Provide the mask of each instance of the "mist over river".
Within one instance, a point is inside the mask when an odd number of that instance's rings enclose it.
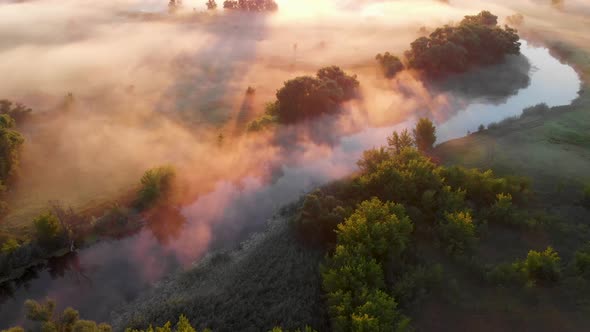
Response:
[[[353,133],[337,137],[327,152],[306,158],[305,162],[285,162],[271,165],[263,159],[257,167],[272,169],[272,177],[246,176],[238,180],[218,180],[212,190],[199,196],[197,200],[180,208],[171,222],[165,228],[152,227],[150,222],[138,233],[123,239],[103,241],[30,270],[22,279],[3,284],[0,308],[0,329],[23,323],[23,302],[27,299],[42,299],[49,297],[56,300],[60,308],[71,306],[79,310],[83,318],[108,322],[111,310],[131,301],[154,283],[179,269],[187,267],[211,250],[232,249],[254,232],[262,230],[266,221],[282,206],[294,201],[312,188],[343,176],[355,170],[357,161],[363,150],[384,144],[392,131],[412,127],[420,114],[415,112],[389,126],[373,126],[369,123]],[[523,42],[522,52],[530,64],[527,84],[504,98],[491,98],[484,96],[467,96],[451,92],[453,112],[445,111],[438,114],[433,111],[433,117],[437,125],[438,143],[465,135],[469,131],[476,131],[480,124],[486,125],[520,114],[525,107],[541,103],[551,106],[566,105],[576,98],[581,82],[573,68],[561,63],[544,48],[535,47]]]

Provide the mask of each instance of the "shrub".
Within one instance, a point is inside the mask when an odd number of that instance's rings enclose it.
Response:
[[[3,243],[1,247],[0,252],[4,254],[10,254],[14,252],[20,248],[20,245],[16,239],[10,238]]]
[[[583,190],[582,205],[588,209],[590,209],[590,184],[588,184],[584,186]]]
[[[170,197],[172,192],[174,179],[176,174],[174,168],[170,166],[164,166],[151,169],[145,172],[140,181],[141,185],[140,189],[138,192],[136,204],[143,209],[148,208],[158,203],[164,203],[162,202]]]
[[[193,327],[188,319],[183,315],[181,315],[176,325],[175,332],[197,332],[197,330]],[[134,329],[128,328],[124,331],[127,332],[172,332],[173,330],[171,322],[169,321],[160,327],[155,326],[155,330],[151,325],[147,330]],[[201,331],[204,332],[211,332],[208,328]]]
[[[376,58],[385,77],[390,79],[395,77],[398,73],[404,69],[404,67],[401,61],[398,57],[393,55],[388,52],[383,53],[385,54],[377,54]]]
[[[547,113],[550,111],[550,107],[545,103],[541,103],[534,106],[531,106],[524,109],[523,110],[521,117],[524,117],[538,115],[542,115]]]
[[[524,285],[527,279],[527,275],[521,267],[520,261],[515,263],[505,263],[499,264],[487,273],[487,277],[488,281],[498,285],[510,286],[519,285]]]
[[[41,215],[34,219],[33,223],[35,231],[35,237],[38,243],[42,246],[50,249],[59,246],[64,239],[64,231],[58,219],[52,212],[48,212]]]
[[[531,250],[522,264],[522,267],[530,282],[531,281],[543,284],[548,284],[556,282],[559,280],[561,273],[560,258],[557,252],[552,247],[548,247],[545,251],[541,252]]]
[[[491,207],[489,213],[489,217],[490,221],[499,223],[512,225],[517,222],[515,214],[515,210],[512,203],[512,196],[509,194],[500,193],[496,195],[496,201]]]
[[[465,211],[457,212],[445,213],[443,221],[440,222],[437,228],[437,233],[447,252],[448,253],[455,256],[460,256],[471,252],[477,243],[477,238],[475,232],[475,227],[470,213]]]
[[[25,301],[25,306],[26,318],[31,321],[41,323],[41,331],[46,332],[70,331],[71,332],[112,332],[112,329],[110,325],[104,323],[98,324],[94,321],[80,320],[79,312],[69,307],[64,310],[62,314],[55,314],[55,309],[56,305],[55,301],[48,299],[44,304],[33,300],[29,300]]]
[[[590,243],[583,248],[575,252],[574,259],[573,263],[576,274],[586,279],[590,279]]]

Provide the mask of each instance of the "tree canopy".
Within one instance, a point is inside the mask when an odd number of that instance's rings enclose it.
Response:
[[[423,71],[427,74],[435,76],[451,73],[467,71],[471,66],[492,64],[500,62],[509,54],[520,54],[520,46],[519,37],[516,30],[506,26],[502,28],[497,25],[497,17],[488,11],[482,11],[478,15],[467,16],[456,26],[446,25],[433,31],[429,37],[420,37],[411,44],[411,49],[405,53],[410,68]]]
[[[282,88],[277,91],[276,95],[277,99],[274,109],[279,122],[287,124],[297,122],[324,114],[336,112],[340,104],[356,97],[359,83],[356,77],[346,74],[343,70],[336,66],[332,66],[320,69],[317,73],[316,77],[306,76],[297,77],[286,82]]]

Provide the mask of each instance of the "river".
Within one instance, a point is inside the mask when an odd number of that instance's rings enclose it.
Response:
[[[268,183],[255,178],[245,178],[239,186],[223,181],[219,182],[213,191],[180,211],[180,219],[185,219],[179,226],[180,230],[174,238],[162,237],[149,226],[133,236],[117,240],[104,241],[32,270],[22,279],[3,286],[4,291],[0,297],[0,329],[23,323],[23,303],[27,298],[42,299],[49,297],[57,300],[59,308],[71,306],[79,310],[83,318],[108,322],[110,312],[119,305],[130,302],[154,283],[184,266],[188,258],[194,260],[212,248],[208,246],[200,247],[196,252],[194,244],[188,256],[183,251],[183,244],[199,242],[198,232],[201,218],[195,217],[205,213],[217,199],[227,202],[214,216],[216,223],[210,238],[221,240],[231,238],[234,245],[262,227],[278,208],[297,199],[301,194],[316,186],[355,170],[356,161],[363,151],[383,142],[392,131],[410,127],[417,121],[413,116],[394,126],[375,128],[366,128],[352,135],[341,137],[328,158],[322,157],[304,166],[283,165],[281,172]],[[576,98],[580,85],[580,79],[573,69],[552,56],[547,49],[530,46],[525,41],[521,52],[531,61],[530,84],[504,100],[498,101],[476,99],[437,123],[439,142],[463,136],[469,131],[475,131],[480,124],[486,125],[520,114],[523,108],[544,102],[550,106],[566,105]],[[213,243],[228,243],[223,241],[213,241]]]

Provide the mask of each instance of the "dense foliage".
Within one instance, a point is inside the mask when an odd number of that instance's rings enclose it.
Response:
[[[414,137],[414,141],[417,147],[421,151],[429,151],[433,146],[436,141],[436,129],[432,121],[427,118],[420,118],[413,132]],[[402,134],[403,137],[403,131]]]
[[[502,28],[497,25],[497,17],[486,11],[482,11],[477,16],[467,16],[456,26],[447,25],[432,32],[429,37],[422,37],[414,41],[411,45],[411,49],[405,52],[409,67],[415,69],[423,71],[429,75],[436,76],[450,73],[463,72],[476,65],[484,65],[497,63],[502,61],[506,55],[520,53],[519,37],[516,30],[509,27]]]
[[[15,120],[16,124],[19,125],[29,117],[32,113],[32,109],[27,107],[22,104],[13,102],[8,100],[0,100],[0,114],[4,114],[8,115]]]
[[[531,287],[536,285],[540,286],[547,285],[551,285],[560,280],[562,274],[561,263],[561,259],[556,251],[552,247],[548,247],[543,251],[530,250],[525,260],[518,260],[512,263],[508,263],[500,264],[493,269],[488,274],[488,279],[494,283],[504,285],[527,285]]]
[[[386,291],[383,265],[388,263],[391,259],[399,258],[408,246],[413,226],[402,205],[391,203],[384,203],[375,198],[360,204],[356,211],[337,228],[337,245],[333,255],[329,259],[322,274],[324,288],[327,293],[333,331],[402,331],[407,329],[408,320],[396,310],[397,303]]]
[[[94,321],[84,320],[80,319],[79,312],[69,307],[65,309],[62,313],[56,313],[55,309],[56,304],[52,299],[42,303],[32,300],[25,301],[26,318],[32,322],[36,323],[33,330],[28,329],[28,331],[57,332],[113,332],[110,325],[103,323],[98,324]],[[21,327],[15,327],[1,332],[16,332],[25,331]]]
[[[20,149],[25,140],[22,136],[15,128],[15,120],[8,114],[1,114],[0,117],[0,183],[5,183],[11,179],[17,173],[19,161]]]
[[[323,114],[333,113],[337,111],[340,104],[356,97],[359,83],[355,76],[351,76],[347,74],[338,67],[333,66],[320,69],[317,73],[316,77],[304,76],[295,78],[286,82],[282,88],[277,91],[276,95],[277,99],[273,111],[277,117],[279,122],[286,124],[298,122],[307,119],[313,118]]]
[[[58,247],[62,244],[65,237],[64,231],[60,222],[58,218],[54,214],[50,212],[46,212],[36,218],[33,222],[34,227],[35,231],[35,238],[38,243],[43,247],[47,249],[54,249]]]
[[[383,53],[385,54],[377,54],[376,59],[380,66],[382,72],[385,77],[390,79],[395,77],[398,73],[404,69],[404,66],[401,61],[398,57],[393,55],[388,52]]]
[[[139,208],[143,209],[148,208],[169,198],[173,189],[174,180],[176,175],[174,168],[170,166],[162,166],[156,168],[150,169],[145,172],[140,181],[140,188],[137,195],[137,199],[136,203]]]

